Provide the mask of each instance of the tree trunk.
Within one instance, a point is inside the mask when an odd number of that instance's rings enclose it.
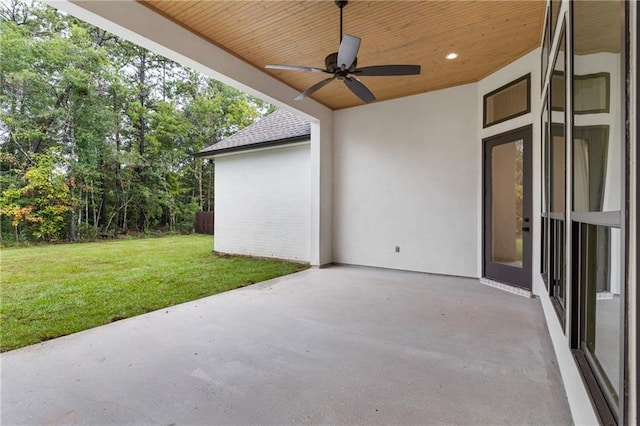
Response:
[[[107,195],[106,181],[105,177],[106,171],[105,163],[103,157],[104,154],[101,152],[98,166],[100,174],[100,189],[101,193],[98,218],[97,230],[105,226],[106,222],[106,217]]]
[[[71,212],[70,231],[70,235],[69,235],[71,243],[72,242],[76,242],[77,240],[77,236],[75,224],[76,219],[75,217],[76,213],[76,209],[72,207]],[[76,196],[75,195],[75,192],[73,188],[71,190],[72,197]]]
[[[147,60],[146,53],[143,49],[139,57],[140,61],[138,77],[139,77],[139,90],[138,95],[141,108],[138,121],[139,154],[142,160],[144,159],[145,151],[145,116],[144,112],[146,99],[146,72]],[[140,198],[137,222],[138,231],[144,231],[146,227],[146,201],[144,196]],[[138,174],[140,183],[142,187],[146,187],[146,174],[144,164],[138,167]]]
[[[114,87],[112,90],[113,96],[113,110],[115,118],[115,127],[114,132],[116,148],[115,153],[115,204],[114,208],[116,213],[114,224],[114,236],[116,236],[121,223],[119,219],[121,207],[121,202],[122,184],[120,174],[120,164],[119,159],[121,147],[120,122],[120,117],[116,91]]]
[[[204,207],[203,179],[203,159],[196,159],[196,171],[195,175],[197,183],[198,191],[198,196],[199,210],[202,211]]]

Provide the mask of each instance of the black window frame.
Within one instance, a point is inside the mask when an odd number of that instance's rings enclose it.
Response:
[[[550,135],[550,127],[549,123],[550,117],[548,94],[547,92],[542,100],[541,117],[541,175],[542,177],[541,188],[541,249],[540,274],[548,292],[549,289],[549,265],[550,261],[549,248],[549,198],[550,192],[549,187],[548,170],[547,170],[549,162],[547,157],[548,153],[548,142]]]
[[[625,167],[622,185],[621,207],[619,211],[595,212],[574,212],[573,195],[571,202],[571,227],[572,231],[571,252],[571,268],[572,276],[569,284],[571,295],[569,341],[571,350],[599,420],[603,424],[628,424],[628,361],[628,327],[627,314],[629,307],[628,295],[629,247],[629,235],[627,226],[629,217],[630,173],[628,160],[630,156],[630,134],[629,119],[631,98],[628,91],[623,88],[621,92],[622,123],[621,166]],[[584,237],[581,228],[591,225],[600,225],[610,228],[620,228],[622,239],[620,258],[622,267],[620,279],[621,316],[620,320],[621,332],[619,349],[621,355],[619,401],[617,411],[612,408],[605,394],[604,385],[598,379],[599,373],[594,371],[586,353],[581,347],[582,323],[584,317],[585,297],[580,277],[582,268],[580,262],[584,261]],[[621,83],[625,88],[629,88],[630,70],[630,10],[628,1],[620,0],[623,6],[623,25],[624,37],[621,55],[623,77]],[[575,2],[571,2],[569,10],[571,22],[571,55],[569,55],[572,83],[575,76],[574,59],[575,34],[574,13]],[[571,111],[569,125],[571,129],[575,127],[574,117],[582,113]],[[573,157],[574,134],[572,129],[570,142]],[[573,86],[571,92],[573,97]]]
[[[551,3],[548,3],[546,7],[545,12],[543,24],[542,38],[541,55],[541,85],[543,88],[546,79],[547,69],[549,64],[549,60],[551,45]]]
[[[483,128],[487,128],[512,119],[529,113],[531,112],[531,73],[528,73],[488,93],[483,96]],[[487,99],[522,82],[522,81],[526,81],[527,104],[526,109],[502,118],[498,120],[487,123]]]
[[[636,238],[636,281],[639,277],[640,259],[640,206],[638,206],[640,199],[640,120],[637,119],[637,115],[640,110],[640,85],[636,82],[636,90],[635,94],[636,100],[636,128],[635,132],[636,146],[636,213],[636,229],[637,233]],[[636,369],[640,367],[640,339],[638,339],[638,330],[640,330],[640,315],[636,315]],[[639,386],[636,383],[636,423],[640,423],[640,393],[638,390]],[[640,43],[636,43],[635,61],[636,69],[640,64]],[[638,31],[640,31],[640,14],[636,5],[636,40],[638,37]],[[640,305],[640,293],[636,290],[637,299],[636,302],[636,310]],[[636,77],[638,77],[638,73],[636,70]]]
[[[569,144],[567,140],[567,129],[569,121],[566,94],[566,89],[568,85],[566,72],[554,70],[561,53],[559,48],[560,43],[564,43],[563,58],[565,71],[568,63],[568,57],[566,23],[563,18],[559,34],[559,40],[558,45],[551,64],[551,75],[549,79],[547,98],[549,115],[548,119],[547,144],[547,155],[548,167],[543,169],[547,174],[546,179],[548,187],[548,218],[547,222],[548,252],[550,258],[548,262],[548,290],[551,301],[563,331],[566,333],[566,315],[567,293],[568,288],[566,277],[568,252],[566,253],[567,217],[566,213],[569,208],[566,201],[567,191],[567,160],[569,156]],[[562,188],[564,200],[564,212],[554,211],[553,206],[555,179],[553,164],[554,152],[554,138],[553,137],[561,134],[564,138],[564,165],[561,171],[564,175],[564,187]],[[564,79],[563,90],[563,102],[562,108],[554,108],[554,89],[553,78],[560,75]],[[562,123],[553,123],[553,112],[562,112],[563,119]],[[558,296],[558,291],[562,287],[564,295],[562,299]]]

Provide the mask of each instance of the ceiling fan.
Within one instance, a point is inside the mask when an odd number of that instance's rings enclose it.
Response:
[[[343,36],[343,9],[347,4],[349,0],[335,0],[335,4],[340,8],[340,45],[338,51],[325,57],[325,69],[314,67],[291,65],[280,65],[274,64],[266,65],[265,68],[272,69],[313,72],[334,75],[317,83],[298,95],[294,100],[302,100],[333,81],[340,80],[359,98],[367,104],[377,100],[373,94],[357,77],[364,76],[391,76],[420,75],[421,65],[380,65],[357,68],[357,56],[361,42],[360,38],[348,34]]]

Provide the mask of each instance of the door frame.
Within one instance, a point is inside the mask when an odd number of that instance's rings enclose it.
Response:
[[[533,233],[534,223],[532,215],[533,190],[532,185],[532,141],[533,124],[524,126],[482,139],[482,210],[483,214],[482,221],[482,277],[527,290],[532,290],[533,260]],[[522,268],[518,268],[489,261],[492,244],[491,224],[492,212],[492,207],[490,202],[492,194],[491,181],[491,159],[489,155],[492,147],[511,142],[523,139],[523,195],[528,195],[523,197],[523,217],[525,221],[522,227],[529,227],[528,231],[523,231],[523,263]]]

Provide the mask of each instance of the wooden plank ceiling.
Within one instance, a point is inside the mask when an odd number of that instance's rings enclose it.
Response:
[[[351,0],[344,10],[344,32],[363,38],[358,57],[358,66],[393,64],[420,64],[423,72],[418,76],[380,77],[360,77],[380,101],[402,97],[478,81],[540,45],[545,0],[527,1],[389,1]],[[339,44],[339,10],[332,0],[292,1],[256,0],[240,1],[144,0],[144,4],[256,67],[263,69],[266,64],[288,64],[324,67],[324,56],[337,51]],[[363,103],[340,82],[334,81],[314,94],[312,98],[333,109],[342,109]],[[324,78],[324,74],[274,70],[264,70],[300,92]],[[451,61],[444,58],[450,52],[457,52],[460,57]]]

